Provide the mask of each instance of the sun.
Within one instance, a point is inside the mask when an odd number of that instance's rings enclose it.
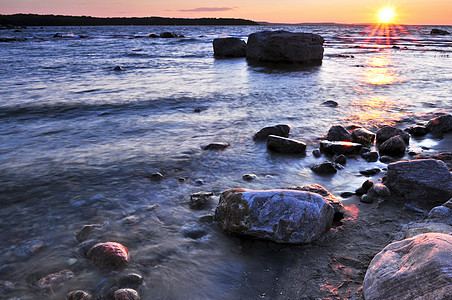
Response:
[[[396,16],[396,14],[394,8],[388,6],[380,9],[377,14],[377,18],[379,22],[380,23],[384,23],[388,24],[389,23],[393,23],[394,19]]]

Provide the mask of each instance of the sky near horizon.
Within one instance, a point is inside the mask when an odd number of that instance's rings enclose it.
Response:
[[[257,21],[288,23],[317,22],[360,23],[368,23],[377,22],[376,15],[379,8],[390,5],[395,9],[396,17],[393,23],[402,24],[433,25],[452,25],[452,0],[313,0],[282,0],[276,1],[262,0],[161,0],[26,0],[0,0],[0,14],[26,13],[104,17],[148,17],[152,16],[193,18],[208,17],[242,18]]]

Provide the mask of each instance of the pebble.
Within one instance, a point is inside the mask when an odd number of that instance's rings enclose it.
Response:
[[[366,203],[373,203],[374,201],[375,200],[371,197],[367,195],[362,195],[362,197],[360,199],[361,202]]]
[[[321,174],[335,174],[337,171],[334,165],[330,162],[324,162],[315,165],[311,167],[311,169],[314,173]]]
[[[375,183],[372,188],[378,196],[384,197],[388,197],[392,194],[391,193],[388,187],[382,183]]]
[[[159,181],[163,179],[164,177],[161,173],[157,172],[149,175],[148,174],[148,178],[151,180],[155,181]]]
[[[124,267],[128,263],[130,259],[128,249],[120,243],[114,242],[106,242],[104,243],[99,243],[93,246],[87,253],[87,257],[92,263],[101,268],[108,269],[116,269]]]
[[[312,150],[314,151],[312,152],[314,157],[318,157],[317,158],[321,157],[321,151],[318,149],[314,149],[316,150]]]
[[[366,191],[366,192],[372,187],[374,183],[370,180],[366,180],[362,185],[362,186]]]
[[[335,163],[342,164],[340,165],[345,165],[347,161],[346,156],[342,154],[341,155],[333,157]]]

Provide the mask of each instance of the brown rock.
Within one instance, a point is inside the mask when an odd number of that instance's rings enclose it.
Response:
[[[103,243],[99,243],[93,246],[87,253],[87,257],[90,261],[96,265],[101,268],[108,269],[116,269],[124,267],[129,261],[129,253],[127,248],[119,243],[113,242],[107,242]]]

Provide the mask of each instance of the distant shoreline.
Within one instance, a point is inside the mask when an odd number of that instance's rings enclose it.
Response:
[[[250,20],[230,18],[198,18],[194,19],[184,18],[145,17],[112,17],[105,18],[85,16],[46,15],[30,14],[15,14],[11,15],[0,15],[0,25],[27,26],[94,26],[117,25],[165,25],[169,26],[174,25],[232,25],[236,26],[243,25],[252,25],[256,26],[261,24]]]

